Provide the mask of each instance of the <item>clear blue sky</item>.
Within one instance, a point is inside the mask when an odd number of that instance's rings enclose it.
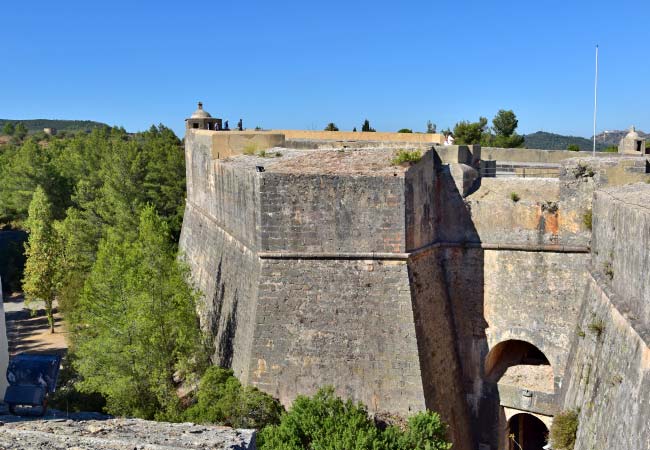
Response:
[[[423,131],[429,119],[441,129],[464,119],[476,120],[481,114],[491,119],[499,108],[513,109],[519,118],[519,132],[546,131],[591,136],[595,43],[600,44],[599,130],[627,128],[631,124],[650,132],[650,1],[441,1],[427,0],[377,1],[257,1],[237,0],[213,2],[116,0],[100,2],[75,0],[18,2],[11,0],[0,7],[0,118],[22,119],[31,118],[88,119],[119,125],[131,131],[144,129],[154,123],[163,123],[182,135],[183,121],[201,99],[211,115],[229,119],[232,126],[241,117],[247,127],[321,129],[332,120],[342,129],[358,128],[366,117],[377,130],[392,131],[405,127]]]

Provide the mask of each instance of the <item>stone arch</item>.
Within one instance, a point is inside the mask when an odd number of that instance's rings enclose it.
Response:
[[[561,354],[566,353],[566,349],[559,347],[555,344],[544,337],[543,333],[538,333],[531,329],[515,327],[493,330],[487,335],[488,345],[488,354],[501,343],[510,340],[518,340],[527,342],[539,349],[545,356],[553,369],[553,373],[556,378],[561,375],[560,367],[562,367],[565,361]]]
[[[529,390],[553,393],[554,387],[553,368],[547,356],[536,346],[527,341],[516,339],[509,339],[499,343],[492,348],[487,355],[484,362],[484,371],[486,380],[493,382],[498,382],[521,387]]]
[[[505,439],[507,444],[505,448],[508,450],[543,450],[548,440],[548,434],[549,430],[546,424],[536,416],[532,414],[521,412],[510,417],[507,423]]]

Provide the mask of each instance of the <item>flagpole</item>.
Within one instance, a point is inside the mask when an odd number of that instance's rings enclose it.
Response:
[[[594,106],[593,129],[593,147],[592,156],[595,157],[596,147],[596,125],[597,103],[597,97],[598,75],[598,51],[599,49],[597,44],[596,47],[596,66],[595,77],[594,100]]]

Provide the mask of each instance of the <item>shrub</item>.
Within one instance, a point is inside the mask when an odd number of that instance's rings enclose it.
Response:
[[[267,425],[279,423],[280,417],[283,409],[277,400],[255,388],[242,386],[231,370],[212,366],[207,369],[200,382],[196,403],[184,412],[184,420],[200,423],[213,423],[226,425],[238,428],[260,428]]]
[[[514,202],[516,203],[517,202],[520,200],[520,196],[515,192],[511,192],[510,195],[510,199]]]
[[[590,166],[587,165],[579,162],[575,169],[574,167],[573,173],[575,178],[586,178],[593,177],[595,174],[593,170]]]
[[[577,144],[570,144],[567,146],[567,150],[570,151],[572,151],[577,152],[581,150]]]
[[[289,412],[282,416],[280,424],[264,428],[258,435],[258,447],[262,450],[282,449],[287,450],[315,449],[326,450],[349,449],[377,449],[396,450],[417,449],[448,450],[452,445],[445,440],[446,427],[435,412],[423,412],[411,417],[405,430],[392,425],[382,431],[368,416],[366,409],[362,404],[355,404],[350,400],[344,401],[335,396],[333,388],[329,387],[320,390],[312,397],[298,396]]]
[[[562,412],[554,417],[549,434],[550,441],[553,449],[558,450],[572,450],[574,449],[579,422],[578,419],[578,411],[574,410]]]
[[[243,149],[243,154],[246,155],[250,156],[254,155],[257,151],[258,149],[256,144],[252,143],[251,144],[247,144]]]
[[[257,156],[264,158],[268,156],[266,150],[260,150],[257,154]]]
[[[398,129],[398,133],[413,133],[412,129],[404,128],[399,130]]]
[[[325,127],[324,131],[339,131],[339,128],[333,123],[327,123],[329,124]]]
[[[57,389],[48,400],[49,405],[54,408],[67,412],[103,412],[106,404],[106,399],[100,394],[95,392],[89,393],[80,392],[75,385],[81,381],[81,377],[74,369],[72,362],[75,358],[74,353],[70,352],[63,358],[57,385]]]
[[[587,210],[583,215],[583,223],[588,230],[592,230],[592,222],[593,216],[592,209]]]
[[[588,329],[598,337],[600,337],[604,330],[604,323],[602,319],[594,318],[588,326]]]
[[[400,149],[395,157],[391,161],[391,165],[399,165],[405,163],[416,163],[420,161],[422,157],[421,152],[418,150],[409,151],[404,149]]]

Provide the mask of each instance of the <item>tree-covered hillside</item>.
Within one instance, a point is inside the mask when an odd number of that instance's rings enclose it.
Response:
[[[7,122],[15,124],[22,123],[27,129],[29,133],[43,131],[44,128],[54,128],[60,131],[72,132],[89,131],[95,128],[100,128],[108,126],[103,123],[87,120],[61,120],[39,119],[22,120],[4,119],[0,119],[0,131]]]
[[[559,150],[567,150],[568,146],[572,144],[578,146],[583,151],[588,151],[592,150],[593,144],[591,140],[586,138],[574,136],[567,136],[540,131],[526,135],[524,144],[526,148],[536,149]],[[605,149],[606,145],[597,141],[595,150],[600,151]]]

